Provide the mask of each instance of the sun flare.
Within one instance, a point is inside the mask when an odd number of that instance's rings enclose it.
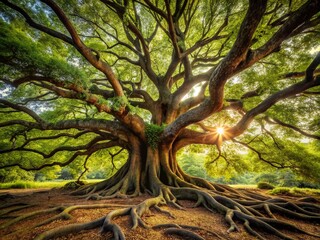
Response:
[[[217,133],[220,135],[224,134],[224,128],[222,127],[218,127],[217,129]]]

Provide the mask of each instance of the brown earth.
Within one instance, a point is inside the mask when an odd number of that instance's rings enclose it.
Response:
[[[105,216],[112,210],[130,205],[138,204],[150,197],[147,194],[136,198],[120,199],[113,199],[96,201],[80,199],[74,196],[67,195],[68,192],[55,189],[49,191],[48,189],[41,189],[39,190],[0,190],[0,227],[4,223],[17,216],[34,211],[62,205],[77,205],[104,204],[109,204],[109,207],[89,209],[78,209],[71,212],[73,218],[69,220],[58,219],[46,225],[30,229],[30,227],[39,222],[44,221],[57,213],[52,213],[44,214],[24,220],[0,230],[0,240],[23,240],[31,239],[43,232],[56,227],[73,223],[78,223],[85,222]],[[143,215],[142,220],[149,226],[170,223],[199,227],[205,230],[193,230],[199,235],[208,240],[215,239],[219,239],[242,240],[251,240],[256,239],[244,230],[241,223],[237,222],[240,228],[239,232],[226,233],[229,227],[221,214],[214,212],[210,212],[202,207],[192,208],[193,202],[189,201],[179,201],[179,204],[183,206],[184,210],[180,210],[172,206],[161,206],[162,209],[171,213],[174,217],[170,217],[168,213],[160,212],[154,208],[147,214]],[[170,235],[164,234],[164,229],[146,229],[141,227],[131,230],[132,222],[129,216],[124,216],[116,219],[115,221],[123,230],[127,240],[139,240],[150,239],[154,240],[187,239],[174,235]],[[95,229],[82,231],[76,234],[70,234],[64,237],[60,237],[55,239],[77,239],[81,240],[98,239],[113,239],[112,233],[100,233],[98,228]],[[293,223],[303,229],[315,233],[320,233],[320,223],[316,222],[310,223],[283,217],[275,215],[278,218]],[[17,211],[6,212],[9,208],[1,208],[6,204],[18,203],[19,202],[30,204],[30,206]],[[282,231],[296,240],[305,240],[320,239],[296,233],[288,232]],[[261,233],[267,240],[280,239],[274,236],[269,236],[268,233]],[[252,189],[261,194],[267,194],[263,190]],[[280,196],[289,199],[294,199],[294,197],[286,196]]]

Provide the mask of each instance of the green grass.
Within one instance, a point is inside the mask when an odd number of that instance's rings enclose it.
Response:
[[[42,182],[26,181],[19,181],[7,183],[0,183],[0,189],[26,189],[49,188],[59,188],[64,186],[65,184],[75,180],[65,180],[61,181],[46,181]],[[320,196],[320,189],[299,188],[293,187],[295,188],[283,187],[275,187],[274,189],[269,191],[269,193],[273,195],[277,195],[281,194],[295,196]],[[233,184],[235,185],[229,185],[231,186],[238,189],[252,189],[257,188],[257,185],[256,185],[255,185]],[[91,180],[86,180],[83,182],[90,183],[94,183],[104,180],[102,179],[89,179]]]
[[[234,188],[241,189],[248,189],[257,188],[257,185],[255,184],[232,184],[228,185]]]
[[[45,181],[41,182],[27,181],[20,181],[5,183],[0,183],[0,189],[23,189],[36,188],[34,189],[41,188],[56,188],[63,187],[65,184],[75,180],[65,180],[61,181]],[[93,183],[97,182],[102,181],[102,179],[98,179],[90,180],[92,179],[88,180],[85,180],[86,183]]]
[[[281,194],[295,196],[320,196],[320,189],[301,188],[293,187],[294,188],[285,187],[277,187],[272,190],[268,192],[273,195],[277,195]]]
[[[63,187],[65,184],[75,180],[64,180],[60,181],[45,181],[41,182],[27,181],[20,181],[5,183],[0,183],[0,189],[5,189],[16,188],[20,189],[37,188],[46,188]],[[247,188],[255,188],[258,186],[256,185],[234,184],[232,185],[232,187],[240,189]],[[93,183],[98,182],[104,180],[102,179],[88,179],[83,182],[89,183]]]

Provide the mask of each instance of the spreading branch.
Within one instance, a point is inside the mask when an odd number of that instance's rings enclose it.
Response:
[[[276,124],[284,127],[289,128],[309,138],[317,139],[320,140],[320,136],[308,133],[300,128],[290,124],[284,122],[276,118],[265,117],[264,119],[267,123],[272,124]]]

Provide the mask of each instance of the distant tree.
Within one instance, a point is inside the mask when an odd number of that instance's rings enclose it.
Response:
[[[255,0],[243,1],[187,0],[170,1],[142,0],[94,0],[90,1],[74,0],[1,0],[0,68],[2,87],[1,100],[1,168],[16,167],[27,170],[37,170],[57,165],[63,167],[71,164],[75,168],[87,171],[90,157],[101,151],[111,150],[104,160],[111,162],[116,172],[112,177],[100,183],[81,188],[77,193],[93,199],[129,196],[137,196],[143,192],[155,197],[130,212],[134,221],[134,227],[142,223],[140,217],[149,207],[162,203],[171,203],[177,206],[176,199],[191,199],[211,210],[216,210],[225,215],[231,231],[238,229],[235,219],[244,222],[247,231],[262,239],[257,231],[269,231],[283,239],[290,239],[276,229],[288,224],[276,219],[262,218],[258,211],[275,211],[304,219],[320,219],[310,209],[310,203],[300,202],[294,212],[283,201],[271,203],[267,197],[235,190],[225,185],[217,184],[186,174],[177,163],[177,152],[191,145],[209,145],[217,147],[210,162],[222,168],[232,165],[240,169],[243,165],[238,156],[242,150],[250,152],[260,161],[277,168],[291,168],[316,179],[320,175],[319,151],[309,151],[299,141],[319,141],[319,106],[320,63],[319,44],[320,0],[302,1]],[[119,239],[124,239],[121,228],[107,220],[102,230],[112,230]],[[54,236],[76,230],[64,226],[44,235]],[[121,167],[114,165],[118,153],[128,158]],[[122,213],[116,212],[114,217]]]
[[[87,178],[90,179],[102,179],[106,178],[106,175],[104,171],[102,170],[96,170],[92,172],[87,175]]]
[[[69,180],[74,179],[75,177],[72,173],[68,168],[63,168],[60,173],[58,177],[58,179]]]

